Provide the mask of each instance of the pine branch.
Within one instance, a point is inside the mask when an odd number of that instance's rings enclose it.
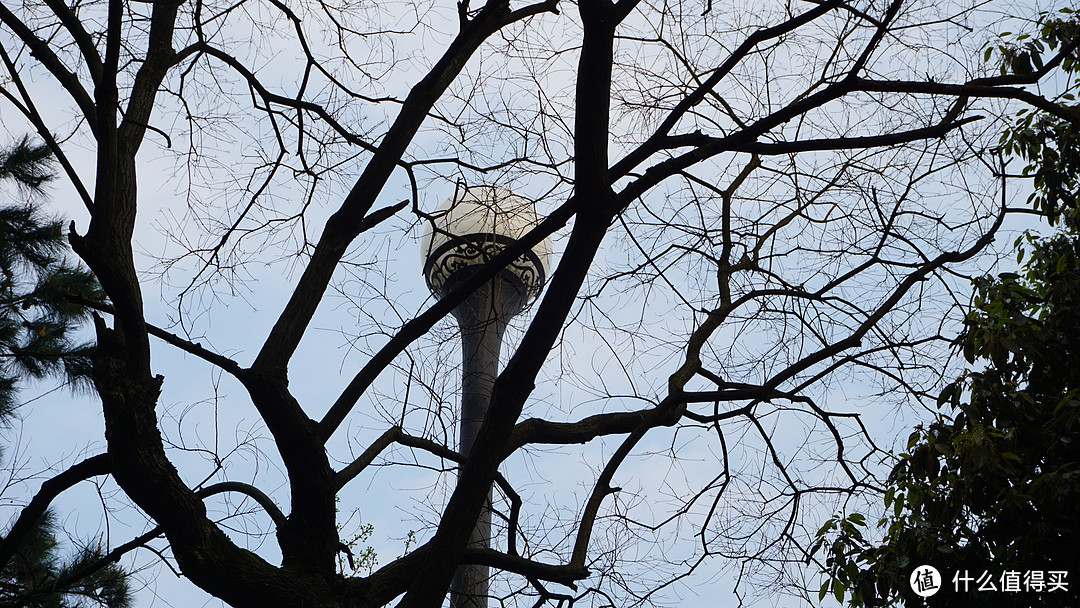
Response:
[[[8,150],[0,153],[0,179],[9,177],[15,180],[17,184],[31,192],[40,192],[43,185],[55,177],[52,169],[53,157],[51,150],[44,144],[31,144],[28,136],[24,138]]]

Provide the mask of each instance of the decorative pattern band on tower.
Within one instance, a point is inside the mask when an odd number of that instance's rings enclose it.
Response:
[[[509,236],[489,233],[485,234],[455,235],[432,251],[426,261],[423,271],[428,286],[433,293],[443,294],[448,279],[457,272],[471,268],[476,269],[490,261],[515,239]],[[501,274],[530,301],[539,295],[546,278],[544,265],[539,255],[534,250],[529,250],[511,262]]]
[[[518,196],[499,186],[484,185],[460,188],[433,213],[425,225],[421,244],[424,276],[428,286],[436,297],[442,297],[458,283],[489,262],[509,245],[526,235],[541,220],[533,201]],[[539,296],[546,278],[551,258],[551,239],[547,237],[499,271],[498,276],[517,291],[513,306],[503,312],[514,315]]]

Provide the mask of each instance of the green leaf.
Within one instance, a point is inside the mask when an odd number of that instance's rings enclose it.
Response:
[[[819,530],[816,535],[818,538],[823,536],[834,528],[836,524],[836,518],[831,518],[825,522],[825,523]]]

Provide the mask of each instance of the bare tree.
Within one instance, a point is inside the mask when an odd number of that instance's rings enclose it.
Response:
[[[162,537],[178,570],[194,584],[233,606],[438,606],[459,563],[483,563],[501,574],[493,595],[510,605],[625,605],[672,602],[686,582],[732,565],[776,585],[788,563],[804,559],[806,509],[873,487],[874,442],[856,407],[828,392],[854,370],[916,397],[939,379],[964,266],[990,245],[1008,210],[1002,167],[990,147],[1002,98],[1064,112],[1029,89],[1074,54],[1075,42],[1032,73],[987,76],[970,67],[995,7],[918,1],[719,4],[638,0],[469,4],[175,0],[46,2],[0,4],[0,57],[8,71],[0,93],[53,148],[90,221],[70,242],[101,282],[111,304],[99,307],[94,374],[106,428],[107,451],[62,474],[34,500],[44,503],[80,479],[109,474],[152,523],[146,534],[114,550],[112,558]],[[516,328],[477,442],[468,455],[454,451],[453,342],[446,313],[521,253],[550,235],[560,244],[560,260],[526,325]],[[537,201],[544,221],[437,303],[417,294],[414,234],[456,184],[498,184]],[[404,555],[368,573],[342,572],[338,496],[377,470],[406,471],[411,467],[437,471],[430,519]],[[156,340],[202,361],[215,380],[240,385],[260,419],[252,445],[271,439],[277,454],[199,445],[207,459],[187,459],[169,396],[172,371],[155,364]],[[230,304],[249,298],[273,306],[268,277],[296,272],[271,326],[250,328],[236,343],[209,328]],[[164,150],[176,155],[173,183],[187,204],[156,216],[167,244],[142,231]],[[304,368],[319,318],[342,329],[344,379],[327,364]],[[469,534],[494,484],[496,540],[492,549],[466,548]],[[530,482],[550,461],[585,495],[569,497]],[[300,393],[297,368],[337,391],[328,404]],[[277,548],[254,551],[236,537],[269,524]],[[229,474],[229,461],[273,462],[241,481]],[[206,502],[225,493],[243,498],[223,515]],[[82,146],[94,152],[87,164],[75,156]],[[398,508],[416,506],[405,491]],[[135,253],[152,248],[156,263]]]

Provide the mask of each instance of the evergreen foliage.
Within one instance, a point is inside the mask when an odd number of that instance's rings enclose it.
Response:
[[[1054,101],[1058,105],[1055,113],[1023,109],[1018,112],[1016,123],[1001,135],[1002,151],[1006,154],[1018,156],[1028,163],[1023,172],[1033,178],[1034,191],[1029,200],[1033,207],[1044,215],[1052,226],[1062,218],[1070,229],[1075,229],[1080,218],[1068,210],[1075,210],[1080,189],[1080,106],[1076,99],[1079,84],[1075,78],[1080,71],[1080,51],[1074,48],[1061,62],[1061,70],[1069,81]],[[987,58],[999,53],[1002,73],[1026,73],[1044,68],[1043,57],[1072,46],[1080,33],[1080,22],[1072,9],[1066,8],[1054,13],[1042,13],[1036,33],[1006,34],[1002,36],[1010,39],[987,49]]]
[[[98,606],[105,608],[127,608],[132,605],[129,586],[124,571],[113,563],[102,566],[103,552],[99,547],[82,546],[65,560],[60,554],[56,534],[58,527],[54,514],[48,511],[33,532],[25,537],[14,557],[0,573],[0,608],[87,608]]]
[[[73,336],[79,324],[87,318],[88,310],[81,302],[101,302],[104,296],[91,273],[64,260],[67,246],[60,221],[44,217],[31,202],[0,207],[0,352],[0,421],[10,415],[15,405],[15,394],[19,378],[39,378],[59,374],[74,387],[88,386],[89,358],[93,346],[75,341]],[[47,146],[32,146],[24,139],[11,150],[0,154],[0,177],[11,179],[22,189],[38,193],[51,176],[48,172],[50,157]]]
[[[841,598],[850,593],[851,606],[894,607],[901,599],[906,606],[1075,606],[1080,538],[1075,519],[1080,497],[1080,330],[1080,233],[1070,231],[1045,239],[1026,237],[1031,254],[1022,274],[1006,273],[977,282],[975,304],[961,341],[968,362],[990,361],[982,371],[970,371],[943,390],[938,405],[951,408],[928,427],[916,429],[890,478],[884,501],[888,514],[879,524],[886,534],[882,544],[871,543],[864,537],[865,518],[857,514],[829,520],[819,533],[819,545],[829,550],[830,579],[822,589]],[[943,574],[944,589],[925,601],[909,591],[910,571],[923,564],[935,565]],[[1051,572],[1064,572],[1065,589],[1051,585]],[[1017,592],[1003,592],[1009,573],[1014,573]]]
[[[0,424],[9,421],[15,410],[19,379],[60,375],[72,386],[87,386],[93,344],[75,342],[72,335],[89,314],[83,302],[101,302],[104,296],[91,273],[64,260],[67,247],[60,221],[45,218],[31,202],[0,207],[0,413]],[[80,608],[84,607],[125,608],[131,605],[129,586],[122,569],[107,560],[101,547],[82,546],[66,559],[60,556],[56,515],[48,510],[34,527],[20,538],[14,556],[0,570],[0,608]],[[9,179],[26,194],[40,194],[45,183],[51,179],[51,154],[45,145],[32,145],[26,138],[7,151],[0,152],[0,177]]]
[[[44,184],[54,177],[51,169],[52,161],[52,153],[45,144],[32,144],[27,136],[7,150],[0,151],[0,179],[9,178],[18,186],[32,192],[39,192]]]

